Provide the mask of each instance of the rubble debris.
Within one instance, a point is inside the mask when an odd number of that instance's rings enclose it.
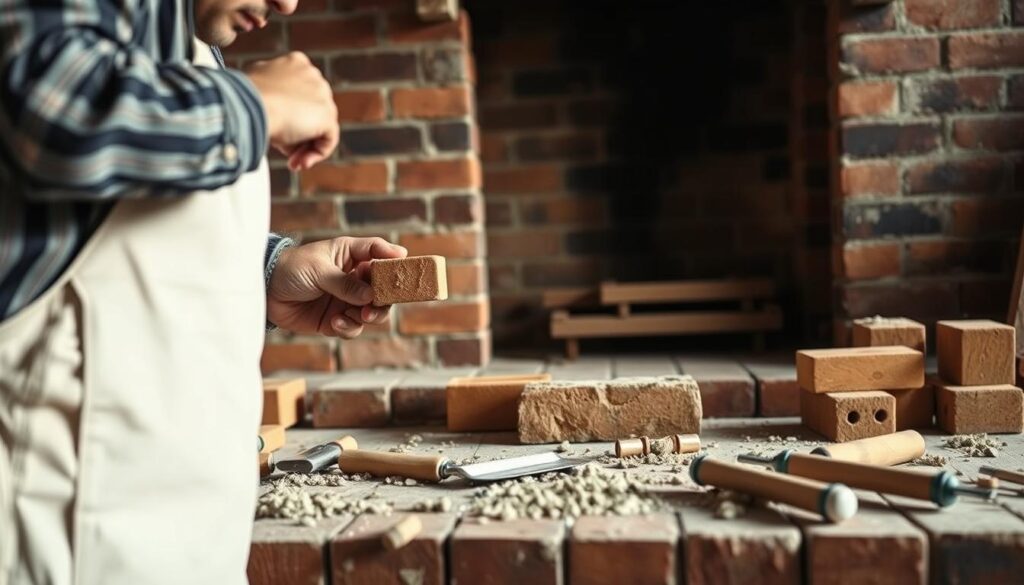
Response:
[[[375,502],[368,499],[356,499],[335,493],[312,493],[303,490],[298,486],[280,482],[272,484],[272,489],[258,497],[255,517],[258,519],[267,518],[290,519],[301,525],[312,526],[322,519],[347,514],[376,514],[391,515],[394,506],[389,502]]]
[[[412,511],[423,512],[450,512],[453,508],[452,500],[446,496],[439,497],[441,498],[422,500],[414,503],[412,507]]]
[[[405,453],[418,447],[424,438],[418,434],[413,434],[406,437],[406,441],[396,446],[389,449],[390,452],[399,453]]]
[[[958,452],[968,457],[997,457],[999,453],[1000,448],[1007,446],[1006,442],[991,438],[985,433],[980,434],[956,435],[947,438],[943,444],[944,447]]]
[[[942,455],[926,453],[920,457],[909,462],[910,465],[921,466],[944,467],[949,463],[948,457]]]

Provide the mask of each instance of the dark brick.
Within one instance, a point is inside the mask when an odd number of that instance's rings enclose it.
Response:
[[[874,6],[855,6],[848,2],[841,2],[841,8],[839,30],[841,34],[888,31],[895,29],[894,5],[890,3]]]
[[[1010,108],[1015,109],[1024,109],[1024,75],[1018,75],[1010,78],[1008,82],[1007,97],[1007,103]],[[1024,0],[1020,1],[1024,4]]]
[[[405,80],[415,80],[417,75],[416,58],[415,53],[405,52],[381,53],[365,55],[353,55],[336,57],[331,59],[331,69],[336,81],[354,83]]]
[[[434,221],[442,224],[466,224],[481,221],[481,199],[474,195],[445,195],[437,197],[434,201]]]
[[[292,193],[292,173],[286,168],[272,168],[270,171],[270,179],[271,195],[274,197],[289,197]]]
[[[788,128],[782,124],[762,124],[758,125],[724,127],[716,129],[708,139],[709,147],[713,150],[728,152],[739,152],[760,150],[781,149],[787,146]]]
[[[598,152],[598,142],[595,136],[583,134],[573,134],[558,136],[538,136],[522,138],[516,142],[516,152],[520,160],[531,161],[578,159],[590,159],[595,158]]]
[[[498,106],[480,107],[479,120],[481,127],[486,130],[518,130],[532,128],[547,128],[557,123],[558,113],[554,104],[548,103],[527,103]]]
[[[1024,25],[1024,0],[1013,0],[1012,10],[1013,16],[1013,23],[1016,25]]]
[[[998,77],[989,76],[938,80],[917,82],[917,108],[922,111],[949,112],[960,110],[983,110],[992,108],[998,105],[999,95],[1002,79]]]
[[[466,151],[471,149],[471,130],[469,125],[464,122],[446,122],[431,125],[430,130],[431,139],[436,148],[441,151]]]
[[[631,169],[622,166],[602,165],[572,167],[566,171],[565,179],[567,188],[572,191],[612,191],[629,188],[635,172]]]
[[[585,69],[577,68],[546,71],[530,71],[519,73],[513,77],[513,92],[517,95],[526,97],[575,94],[592,90],[594,84],[591,72]]]
[[[762,178],[770,182],[783,181],[789,178],[791,162],[787,156],[777,155],[772,155],[767,157],[763,164],[763,169]]]
[[[569,103],[567,107],[568,122],[576,126],[606,126],[617,116],[621,108],[621,104],[610,98],[589,98],[591,99],[576,100]]]
[[[491,353],[491,342],[490,337],[486,332],[476,337],[468,339],[439,339],[436,344],[438,358],[443,365],[448,367],[469,366],[480,366],[485,365],[490,361]]]
[[[436,48],[425,48],[421,56],[424,76],[427,82],[439,85],[446,85],[467,80],[468,76],[466,69],[466,56],[463,50]]]
[[[1011,296],[1012,279],[1008,277],[995,279],[989,278],[977,280],[973,279],[960,283],[960,305],[961,315],[970,318],[987,318],[1000,321],[1006,317],[1007,301]]]
[[[953,282],[927,282],[906,281],[898,283],[865,286],[847,287],[842,291],[841,301],[847,316],[853,319],[878,315],[898,315],[917,320],[929,320],[937,317],[946,318],[957,315],[959,309],[957,284]]]
[[[1004,116],[997,118],[987,118],[977,119],[967,118],[955,120],[953,124],[953,141],[960,147],[973,149],[1010,150],[1018,150],[1024,148],[1024,118],[1018,117],[1011,118]]]
[[[645,241],[646,235],[643,229],[636,228],[634,229],[620,229],[611,231],[603,230],[596,230],[577,232],[569,232],[565,238],[565,248],[568,253],[574,255],[627,255],[634,252],[623,248],[623,242],[638,242]]]
[[[512,219],[512,211],[511,204],[506,200],[496,201],[490,198],[486,203],[486,209],[485,213],[487,226],[506,226],[511,225]]]
[[[943,210],[935,203],[901,203],[891,204],[848,205],[844,208],[844,235],[851,239],[870,239],[888,236],[902,236],[936,234],[943,233]]]
[[[904,268],[907,276],[920,276],[925,275],[948,276],[958,273],[1000,273],[1006,268],[1009,248],[1005,241],[958,241],[941,240],[937,241],[916,241],[908,244]]]
[[[975,197],[955,200],[950,206],[951,224],[950,232],[954,235],[968,237],[991,237],[999,235],[1010,237],[1018,237],[1021,230],[1022,217],[1024,217],[1024,199],[1000,197]]]
[[[928,152],[938,148],[941,136],[939,124],[930,123],[914,123],[906,125],[886,124],[862,124],[845,126],[842,131],[842,143],[845,154],[855,158],[881,157],[895,155],[904,155]]]
[[[907,174],[907,187],[909,192],[914,194],[944,192],[967,193],[991,193],[1005,191],[1005,185],[1003,163],[1001,159],[991,158],[953,161],[929,162],[920,163],[910,168]]]
[[[423,145],[420,131],[417,127],[405,126],[389,127],[361,128],[342,130],[341,137],[342,152],[349,155],[372,155],[411,153],[421,152]]]
[[[422,199],[416,198],[405,199],[393,198],[378,198],[380,199],[354,201],[350,200],[345,202],[345,211],[348,222],[352,224],[375,223],[390,223],[426,220],[426,204]]]

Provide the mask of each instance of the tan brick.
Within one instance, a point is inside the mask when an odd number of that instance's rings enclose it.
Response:
[[[391,419],[389,390],[402,378],[399,374],[385,373],[354,373],[335,376],[323,381],[310,391],[313,426],[318,428],[361,427],[378,427],[387,425]]]
[[[539,519],[521,519],[503,522],[483,523],[472,519],[463,522],[455,531],[450,541],[451,581],[452,585],[473,585],[477,584],[498,585],[561,585],[564,566],[562,550],[566,532],[564,522],[557,520]]]
[[[834,392],[918,388],[924,385],[924,358],[921,352],[900,346],[886,346],[804,350],[798,351],[796,358],[799,387],[812,392]]]
[[[446,264],[445,257],[433,255],[430,256],[417,256],[398,259],[375,260],[370,263],[369,278],[374,291],[373,305],[384,306],[394,304],[448,299]]]
[[[861,347],[884,346],[905,346],[923,353],[926,353],[926,330],[924,324],[905,318],[892,318],[873,317],[854,320],[852,334],[853,346]]]
[[[842,442],[895,433],[895,398],[886,392],[872,391],[817,393],[801,391],[801,417],[804,425],[834,442]]]
[[[935,402],[935,383],[931,379],[920,389],[887,390],[895,399],[895,418],[897,431],[912,429],[926,429],[934,427],[934,417],[936,409]]]
[[[387,550],[382,545],[382,537],[396,523],[409,516],[408,514],[380,515],[362,515],[347,528],[330,541],[332,583],[339,585],[407,585],[412,582],[421,585],[445,585],[445,543],[454,528],[457,517],[453,514],[432,514],[412,514],[420,519],[422,531],[406,545],[395,550]]]
[[[518,423],[518,408],[519,400],[525,386],[529,383],[551,381],[551,374],[503,375],[452,378],[446,387],[447,417],[448,429],[452,431],[485,431],[516,430]]]
[[[940,375],[945,381],[959,385],[1015,384],[1014,368],[1015,330],[1011,326],[988,320],[964,320],[960,321],[939,321],[936,326],[936,348]]]
[[[610,381],[567,381],[527,384],[520,399],[518,415],[519,437],[523,443],[541,443],[567,440],[577,442],[600,440],[612,440],[633,435],[660,436],[672,434],[699,433],[702,411],[699,387],[691,376],[664,376],[647,378],[622,378]]]
[[[482,331],[490,325],[489,304],[484,300],[469,302],[460,302],[428,303],[402,307],[399,319],[399,332],[405,335],[417,335]]]
[[[936,397],[938,426],[946,432],[954,434],[975,433],[1024,433],[1024,392],[1016,386],[998,384],[994,385],[960,386],[941,384],[937,388]]]
[[[569,582],[575,585],[607,585],[628,583],[632,585],[676,584],[678,542],[680,537],[677,519],[669,513],[643,516],[597,517],[585,516],[578,519],[572,529],[569,547]]]
[[[467,296],[479,294],[485,292],[486,288],[484,277],[484,269],[482,265],[478,263],[473,263],[469,264],[447,264],[447,274],[449,294],[453,296]]]
[[[305,411],[304,400],[306,389],[306,382],[305,378],[283,379],[269,378],[263,380],[263,411],[261,425],[279,425],[286,428],[291,427],[303,420]]]
[[[839,100],[839,112],[842,117],[873,116],[891,114],[896,112],[898,108],[897,98],[898,94],[898,89],[895,82],[881,82],[859,83],[847,82],[840,84],[838,92]]]
[[[352,516],[342,516],[322,520],[312,527],[302,526],[291,520],[280,519],[255,521],[246,574],[251,585],[322,585],[329,580],[324,573],[326,553],[326,543],[340,530],[352,520]]]

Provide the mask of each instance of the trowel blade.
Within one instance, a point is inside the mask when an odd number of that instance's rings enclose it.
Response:
[[[477,482],[497,481],[550,472],[569,469],[592,461],[597,458],[573,458],[563,457],[554,451],[537,454],[451,467],[451,472],[470,481]]]

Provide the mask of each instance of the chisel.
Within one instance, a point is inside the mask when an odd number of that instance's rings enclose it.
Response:
[[[352,437],[347,435],[338,439],[312,447],[298,454],[295,458],[278,461],[275,465],[277,469],[287,472],[298,473],[313,473],[326,468],[338,462],[338,457],[344,452],[358,449],[357,441]]]
[[[890,434],[820,447],[813,450],[812,454],[825,456],[838,460],[868,464],[889,466],[908,462],[922,456],[925,452],[925,443],[923,437],[915,430],[906,430]]]
[[[434,455],[376,452],[359,450],[341,452],[337,460],[340,469],[346,474],[365,473],[378,477],[397,476],[425,481],[441,481],[450,477],[459,477],[476,482],[496,481],[568,469],[591,461],[596,458],[566,458],[554,452],[549,452],[506,459],[460,465],[443,456]]]

